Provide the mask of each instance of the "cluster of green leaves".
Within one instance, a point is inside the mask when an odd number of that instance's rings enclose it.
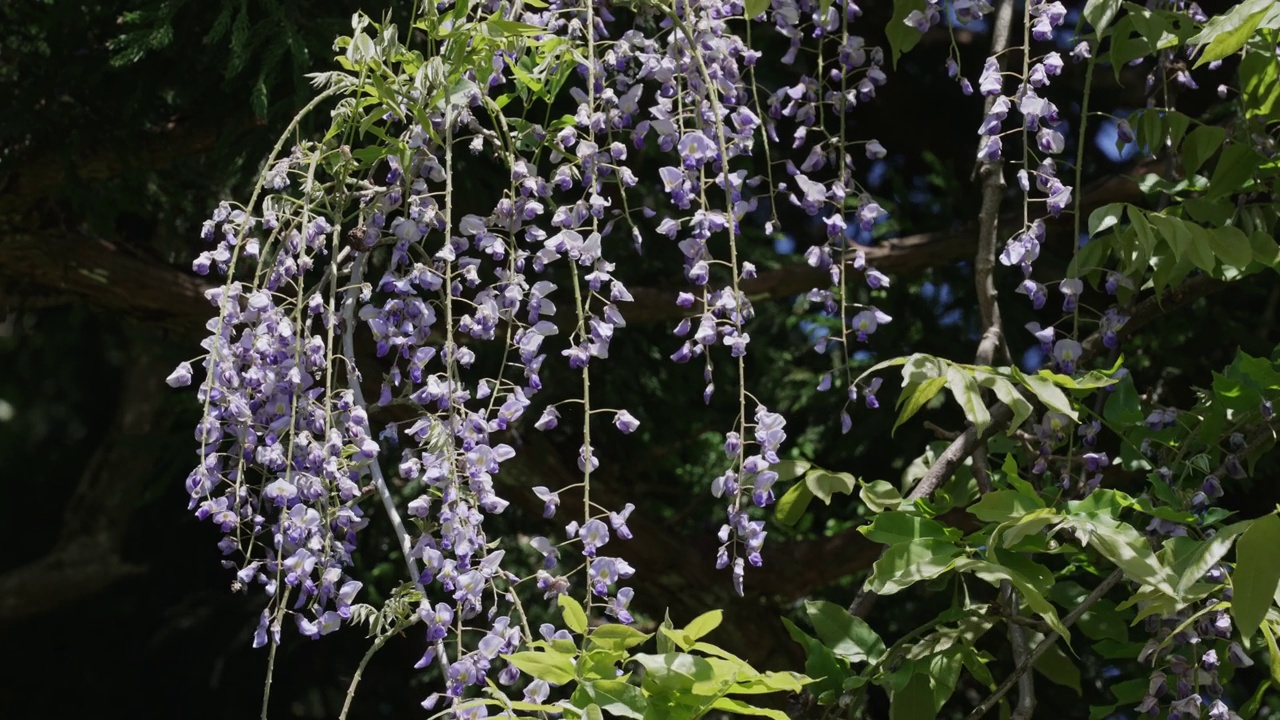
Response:
[[[819,680],[812,688],[823,703],[848,693],[861,700],[859,692],[868,682],[883,686],[893,700],[894,718],[932,717],[952,693],[962,665],[981,684],[994,687],[989,663],[995,658],[976,644],[1005,615],[1028,612],[1074,647],[1072,628],[1064,626],[1062,613],[1079,605],[1088,591],[1076,582],[1061,582],[1062,577],[1100,576],[1117,567],[1133,589],[1125,601],[1096,600],[1076,623],[1098,657],[1115,660],[1138,656],[1145,642],[1129,638],[1128,627],[1152,615],[1170,615],[1217,592],[1220,587],[1201,578],[1237,548],[1229,580],[1233,599],[1198,606],[1187,626],[1209,611],[1229,609],[1243,640],[1248,641],[1260,632],[1271,655],[1274,680],[1280,684],[1280,656],[1272,649],[1280,627],[1280,567],[1272,553],[1280,539],[1280,517],[1274,513],[1228,525],[1214,534],[1198,532],[1205,521],[1216,523],[1228,514],[1220,511],[1201,518],[1144,496],[1133,497],[1119,490],[1101,489],[1082,499],[1055,504],[1057,489],[1040,490],[1021,477],[1012,454],[992,476],[997,486],[966,509],[982,526],[969,533],[941,522],[928,503],[884,502],[884,488],[863,487],[869,506],[881,508],[860,532],[887,549],[875,564],[866,586],[879,595],[893,595],[923,581],[938,589],[954,582],[953,606],[888,648],[862,620],[829,603],[809,603],[805,606],[818,638],[810,637],[788,622],[788,629],[807,652],[806,672]],[[1053,647],[1035,667],[1049,679],[1080,691],[1080,668],[1067,652]],[[1140,528],[1153,518],[1183,525],[1189,533],[1155,546]],[[999,599],[983,600],[969,578],[997,587],[1006,582],[1015,587],[1021,608],[1002,607]],[[1124,684],[1115,686],[1117,705],[1139,701]],[[1100,718],[1115,710],[1112,705],[1094,712]]]
[[[562,594],[558,600],[565,626],[576,638],[533,641],[529,648],[503,657],[527,675],[565,689],[570,697],[549,705],[510,701],[495,687],[490,697],[468,702],[500,707],[509,712],[560,712],[571,718],[598,719],[606,715],[637,720],[695,720],[715,711],[788,720],[781,710],[756,706],[746,698],[761,694],[798,692],[812,680],[797,673],[758,672],[743,660],[703,639],[722,623],[722,610],[709,611],[678,630],[668,618],[653,635],[623,624],[590,625],[584,607],[572,597]],[[652,639],[656,642],[656,653],[635,652]]]
[[[212,47],[225,42],[228,57],[222,67],[224,79],[231,79],[251,68],[253,72],[249,100],[254,113],[259,119],[267,116],[270,91],[282,74],[297,76],[304,72],[311,59],[311,50],[304,34],[307,21],[300,9],[280,0],[267,0],[251,4],[245,1],[226,0],[217,4],[216,15],[203,38],[203,44]],[[149,55],[165,50],[174,44],[184,23],[190,25],[194,14],[206,10],[184,0],[152,0],[122,13],[119,19],[120,33],[108,42],[112,65],[118,67],[134,65]]]
[[[390,154],[408,155],[408,148],[388,128],[411,117],[427,132],[435,133],[427,111],[444,107],[465,107],[473,94],[481,98],[502,143],[519,144],[521,150],[537,149],[528,114],[540,108],[547,111],[575,65],[572,41],[559,37],[533,38],[544,30],[497,16],[475,16],[467,3],[460,3],[445,13],[429,8],[412,26],[425,38],[424,50],[403,46],[395,24],[375,22],[361,12],[352,17],[353,35],[338,38],[334,47],[344,53],[336,59],[345,72],[318,73],[312,77],[318,86],[354,88],[355,96],[342,99],[326,140],[353,129],[358,140],[371,135],[374,141],[352,152],[359,168],[368,168]],[[475,78],[484,79],[491,70],[492,57],[503,54],[511,64],[515,86],[512,91],[493,99],[479,92]],[[545,116],[542,126],[552,132],[573,123],[573,118]],[[543,6],[535,0],[528,5]]]

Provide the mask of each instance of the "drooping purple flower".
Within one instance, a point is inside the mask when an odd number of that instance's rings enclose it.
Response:
[[[1078,299],[1083,290],[1084,286],[1082,280],[1075,278],[1069,278],[1061,281],[1059,285],[1059,291],[1064,297],[1062,308],[1063,312],[1073,312],[1078,306]]]
[[[625,434],[629,434],[639,427],[640,422],[630,413],[624,409],[617,412],[612,422],[618,430]]]
[[[1228,648],[1227,657],[1230,664],[1237,668],[1244,668],[1252,666],[1254,663],[1250,657],[1245,653],[1241,645],[1234,641],[1229,644]]]
[[[1056,217],[1062,213],[1072,201],[1072,188],[1055,179],[1050,182],[1049,196],[1047,200],[1047,207],[1051,214]]]
[[[982,162],[994,162],[1001,159],[1002,155],[1002,141],[1000,137],[996,136],[984,136],[980,142],[977,159]]]
[[[1053,357],[1056,362],[1063,373],[1069,375],[1074,373],[1075,369],[1075,362],[1079,359],[1082,354],[1082,347],[1079,342],[1069,338],[1059,339],[1054,345],[1053,352]]]
[[[1002,80],[999,65],[996,59],[992,57],[988,57],[984,63],[983,69],[979,81],[979,92],[984,96],[993,96],[1002,93]]]
[[[553,517],[560,502],[559,495],[551,491],[544,486],[537,486],[532,488],[535,495],[545,503],[544,510],[544,517],[547,518]]]
[[[1033,308],[1037,310],[1042,309],[1047,300],[1047,291],[1044,285],[1027,278],[1020,284],[1016,290],[1017,293],[1026,295],[1031,299]]]
[[[697,131],[692,131],[683,135],[678,145],[678,152],[682,156],[685,167],[694,168],[715,159],[716,151],[714,143],[702,133]]]
[[[178,365],[175,369],[166,379],[166,383],[171,387],[176,388],[188,386],[192,380],[192,368],[189,362],[184,361]]]
[[[615,597],[610,600],[606,608],[606,612],[618,619],[620,623],[627,624],[632,623],[634,619],[628,610],[630,602],[632,601],[634,594],[634,589],[629,587],[619,589]]]
[[[598,519],[593,518],[582,525],[577,533],[583,544],[583,554],[589,557],[595,557],[598,548],[608,543],[610,536],[608,528],[605,523]]]
[[[1036,338],[1040,345],[1041,351],[1047,354],[1052,353],[1052,345],[1056,335],[1056,331],[1052,326],[1042,329],[1039,323],[1034,321],[1026,324],[1025,328]]]
[[[628,518],[635,508],[634,504],[630,503],[626,503],[620,512],[609,512],[610,525],[620,538],[627,539],[632,539],[632,534],[626,524]]]
[[[863,310],[856,314],[851,321],[851,327],[855,330],[858,341],[863,342],[867,342],[869,335],[873,334],[878,328],[878,320],[875,313],[869,310]]]

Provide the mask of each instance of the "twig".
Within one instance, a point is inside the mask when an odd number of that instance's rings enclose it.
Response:
[[[262,699],[260,716],[261,720],[268,720],[268,715],[269,701],[274,671],[275,660],[278,643],[272,638],[268,652],[268,659]]]
[[[997,402],[989,409],[990,423],[980,435],[974,426],[969,427],[951,442],[949,446],[941,453],[927,472],[907,496],[906,503],[912,503],[918,499],[930,496],[979,446],[996,433],[1004,430],[1013,419],[1013,412],[1007,405]],[[864,585],[848,608],[849,613],[864,619],[875,602],[875,594]]]
[[[1056,632],[1050,632],[1015,668],[1012,674],[1006,678],[994,692],[967,716],[966,720],[979,720],[1021,679],[1061,636]],[[1072,611],[1062,618],[1062,625],[1067,628],[1074,624],[1083,614],[1124,577],[1122,571],[1118,569],[1107,577]]]
[[[355,301],[362,288],[365,253],[356,253],[352,262],[351,285],[343,302],[343,350],[347,360],[348,383],[352,392],[355,405],[363,407],[365,403],[360,383],[359,373],[355,363],[354,339],[355,321]],[[417,584],[422,576],[412,554],[413,545],[401,519],[376,457],[370,464],[370,472],[403,554],[411,581]]]
[[[374,654],[384,646],[391,637],[391,633],[385,633],[377,636],[358,664],[348,688],[343,706],[337,720],[346,720],[351,705],[358,685],[362,679],[363,673]]]

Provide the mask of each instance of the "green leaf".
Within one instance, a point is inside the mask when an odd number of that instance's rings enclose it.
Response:
[[[1079,668],[1061,648],[1058,644],[1053,644],[1035,664],[1035,670],[1039,672],[1052,682],[1074,690],[1078,694],[1082,694]]]
[[[905,402],[891,431],[891,435],[902,424],[913,416],[925,405],[936,396],[947,383],[947,378],[936,376],[914,386],[910,393],[904,393],[899,396],[905,398]]]
[[[1198,543],[1194,550],[1181,558],[1173,565],[1173,573],[1178,577],[1177,592],[1183,594],[1226,555],[1239,536],[1252,524],[1253,520],[1245,520],[1220,529],[1211,539]]]
[[[813,682],[813,680],[801,674],[793,672],[764,672],[752,678],[740,681],[731,688],[728,694],[759,694],[775,692],[781,692],[796,693],[801,691],[805,685]]]
[[[1280,553],[1276,552],[1280,545],[1280,517],[1273,513],[1256,520],[1245,530],[1237,545],[1236,552],[1237,562],[1232,576],[1233,595],[1231,603],[1231,612],[1242,638],[1249,639],[1258,628],[1273,602],[1280,579]]]
[[[931,688],[932,712],[929,717],[936,717],[942,707],[954,692],[956,684],[958,680],[962,662],[959,651],[953,651],[937,654],[930,658],[928,677]]]
[[[937,521],[901,511],[887,511],[877,515],[870,524],[857,529],[873,542],[891,545],[924,538],[947,538],[947,529]]]
[[[1026,375],[1014,368],[1015,377],[1043,403],[1049,409],[1066,415],[1074,421],[1078,421],[1078,416],[1066,395],[1048,378],[1042,375]]]
[[[924,538],[890,545],[874,565],[872,573],[867,582],[869,588],[880,595],[891,595],[919,581],[937,577],[950,569],[953,561],[962,551],[951,542],[935,538]]]
[[[995,373],[980,368],[974,372],[978,383],[982,387],[992,389],[999,400],[1006,405],[1014,412],[1014,416],[1009,425],[1007,433],[1011,435],[1017,432],[1021,425],[1031,414],[1033,409],[1030,403],[1008,379]]]
[[[674,631],[674,625],[670,617],[669,609],[664,612],[664,620],[660,625],[656,636],[656,642],[658,653],[667,653],[674,650],[674,642],[662,631]]]
[[[572,656],[552,651],[545,652],[533,651],[524,651],[502,656],[503,658],[529,676],[557,685],[564,685],[576,679],[572,660]]]
[[[585,633],[588,626],[588,620],[582,605],[575,599],[565,593],[558,597],[558,603],[562,611],[562,616],[567,628],[576,633]]]
[[[723,610],[716,609],[702,614],[697,617],[684,628],[684,632],[691,641],[695,641],[705,636],[717,628],[721,623],[723,619]]]
[[[1012,453],[1007,453],[1001,467],[1007,481],[1013,488],[1025,495],[1036,495],[1037,492],[1033,485],[1019,476],[1019,470],[1017,461]]]
[[[498,31],[503,34],[517,36],[531,36],[545,34],[548,32],[546,28],[537,26],[495,17],[491,17],[486,21],[486,25]]]
[[[825,601],[805,601],[806,613],[820,640],[838,656],[852,663],[866,662],[875,663],[885,654],[885,644],[863,619],[851,615],[844,607]]]
[[[1280,265],[1280,246],[1271,236],[1264,232],[1260,231],[1253,233],[1250,237],[1250,243],[1254,261],[1267,267],[1274,268]]]
[[[1277,632],[1275,626],[1270,623],[1263,623],[1261,627],[1269,651],[1270,659],[1269,666],[1273,682],[1280,683],[1280,648],[1278,645],[1276,636]]]
[[[1062,623],[1055,608],[1045,597],[1042,590],[1027,576],[1008,567],[980,560],[964,559],[957,562],[955,567],[958,572],[968,572],[995,586],[999,586],[1002,581],[1009,581],[1017,590],[1030,609],[1045,620],[1048,625],[1070,643],[1070,632]]]
[[[837,493],[851,495],[857,486],[857,480],[851,474],[832,472],[818,468],[813,468],[805,475],[805,483],[814,496],[829,505],[833,495]]]
[[[1280,66],[1273,53],[1267,53],[1265,47],[1250,46],[1240,64],[1238,71],[1240,80],[1242,105],[1248,118],[1259,118],[1266,123],[1274,122],[1280,120]]]
[[[1267,679],[1260,684],[1251,699],[1241,706],[1239,714],[1243,720],[1252,720],[1259,710],[1264,699],[1270,695],[1269,691],[1272,686],[1272,679]]]
[[[1029,536],[1040,533],[1047,526],[1061,520],[1061,516],[1050,508],[1042,508],[1028,513],[1001,525],[1004,529],[1000,534],[1000,547],[1007,548],[1012,548]]]
[[[903,503],[903,498],[899,490],[890,483],[883,480],[877,480],[870,483],[864,482],[859,493],[860,498],[872,512],[881,512],[898,508]]]
[[[1209,235],[1211,251],[1227,266],[1242,269],[1252,261],[1253,254],[1249,239],[1240,229],[1232,226],[1226,226],[1212,230]]]
[[[1197,128],[1187,135],[1180,148],[1183,172],[1186,177],[1192,177],[1209,158],[1222,148],[1226,138],[1226,130],[1220,127],[1209,125],[1205,125]]]
[[[801,460],[784,460],[770,467],[770,469],[778,474],[777,482],[785,482],[793,480],[800,477],[811,468],[811,463]]]
[[[1112,640],[1118,642],[1127,642],[1129,638],[1128,633],[1128,624],[1117,609],[1115,603],[1104,598],[1096,601],[1094,605],[1079,618],[1077,625],[1086,636],[1094,640]]]
[[[979,501],[968,508],[969,512],[985,522],[993,522],[1002,523],[1017,519],[1028,513],[1043,508],[1044,504],[1038,496],[1031,496],[1015,490],[995,490],[984,494]]]
[[[1211,249],[1212,239],[1209,231],[1197,224],[1190,223],[1186,225],[1191,237],[1191,241],[1188,247],[1188,252],[1193,263],[1201,269],[1211,273],[1217,263]]]
[[[789,716],[784,712],[775,709],[761,708],[734,698],[726,697],[720,697],[711,704],[711,708],[728,711],[740,715],[744,715],[773,718],[775,720],[789,720]]]
[[[1067,524],[1075,529],[1086,546],[1092,546],[1102,555],[1122,570],[1129,579],[1151,587],[1170,597],[1178,597],[1171,571],[1159,561],[1145,536],[1130,525],[1113,519],[1106,515],[1088,514],[1069,516]]]
[[[580,683],[580,688],[590,700],[596,704],[604,711],[615,716],[642,720],[648,704],[641,689],[624,681],[604,679]]]
[[[1110,203],[1094,210],[1089,217],[1088,224],[1089,236],[1093,237],[1119,224],[1125,212],[1126,203]]]
[[[1061,387],[1074,390],[1090,390],[1110,386],[1116,384],[1118,380],[1098,371],[1091,371],[1080,377],[1075,378],[1046,370],[1040,370],[1039,375],[1047,378],[1055,384]]]
[[[713,682],[716,678],[714,667],[706,659],[685,653],[668,652],[661,654],[637,654],[632,657],[645,669],[643,686],[649,694],[680,693],[690,691],[697,682]]]
[[[624,650],[642,644],[653,636],[626,625],[616,624],[605,624],[595,628],[589,635],[590,641],[594,646],[614,650]]]
[[[966,417],[974,426],[976,431],[980,434],[990,425],[990,414],[981,396],[980,389],[973,375],[955,366],[948,366],[946,376],[946,383],[953,396],[963,409]]]
[[[841,662],[828,647],[799,628],[787,618],[782,618],[783,623],[792,639],[806,649],[805,674],[816,681],[811,689],[814,694],[820,696],[826,692],[839,692],[847,674]]]
[[[1094,29],[1099,38],[1115,17],[1121,5],[1121,0],[1088,0],[1083,11],[1083,16]]]
[[[1187,251],[1191,242],[1191,234],[1181,219],[1157,213],[1149,214],[1149,219],[1159,232],[1161,237],[1172,250],[1175,261],[1179,261]]]
[[[894,13],[886,29],[886,35],[891,48],[892,62],[894,69],[901,55],[911,50],[922,39],[922,34],[906,24],[905,20],[912,11],[924,12],[927,5],[927,0],[894,0]]]
[[[892,693],[890,715],[890,720],[918,720],[935,716],[935,711],[933,703],[933,694],[928,676],[920,673],[913,673],[903,688]]]
[[[1188,40],[1188,44],[1206,46],[1193,67],[1198,67],[1206,63],[1222,59],[1240,50],[1259,25],[1264,15],[1270,8],[1274,0],[1246,0],[1227,12],[1210,19],[1199,33]]]
[[[902,376],[902,387],[905,388],[922,383],[933,378],[944,376],[949,363],[939,358],[926,354],[918,353],[910,356],[903,361]]]
[[[795,525],[804,514],[814,496],[806,482],[797,482],[776,502],[775,515],[777,521],[787,526]]]
[[[1139,241],[1142,251],[1142,257],[1150,258],[1155,248],[1155,243],[1150,224],[1147,220],[1145,212],[1133,205],[1129,205],[1127,214],[1131,225]]]
[[[1262,160],[1249,144],[1237,142],[1226,147],[1213,171],[1205,197],[1211,199],[1228,195],[1238,190],[1251,178]]]
[[[768,10],[772,0],[744,0],[744,16],[749,19],[757,17]]]

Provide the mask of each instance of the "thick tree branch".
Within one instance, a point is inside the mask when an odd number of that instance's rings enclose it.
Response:
[[[0,304],[23,307],[22,297],[49,294],[73,294],[96,306],[114,313],[126,314],[141,322],[194,337],[201,333],[207,320],[215,311],[203,295],[210,286],[202,279],[164,264],[130,254],[120,245],[89,234],[51,230],[42,232],[8,232],[0,235]]]
[[[22,307],[26,298],[56,294],[77,296],[92,305],[191,337],[198,337],[213,310],[203,296],[211,283],[179,268],[129,251],[127,241],[114,241],[81,231],[58,227],[28,228],[23,218],[0,211],[0,304]],[[969,227],[890,239],[865,250],[869,262],[883,272],[901,277],[971,257],[976,245],[976,231]],[[741,282],[742,288],[756,303],[787,299],[830,282],[827,272],[798,264],[761,272],[757,278]],[[632,325],[679,321],[687,312],[675,304],[676,290],[639,287],[630,289],[636,300],[623,310]],[[1115,176],[1094,184],[1085,192],[1082,213],[1111,202],[1140,201],[1141,193],[1131,178]],[[0,208],[22,208],[27,199],[10,197],[54,181],[49,179],[16,184],[0,195]]]
[[[155,350],[159,346],[152,337],[137,337],[131,344],[130,362],[123,378],[119,406],[107,433],[81,477],[64,513],[58,541],[48,555],[0,576],[0,622],[15,621],[79,602],[121,579],[145,570],[120,558],[121,543],[137,498],[136,488],[154,469],[156,454],[147,451],[150,439],[154,434],[166,388],[162,380],[167,368]]]

